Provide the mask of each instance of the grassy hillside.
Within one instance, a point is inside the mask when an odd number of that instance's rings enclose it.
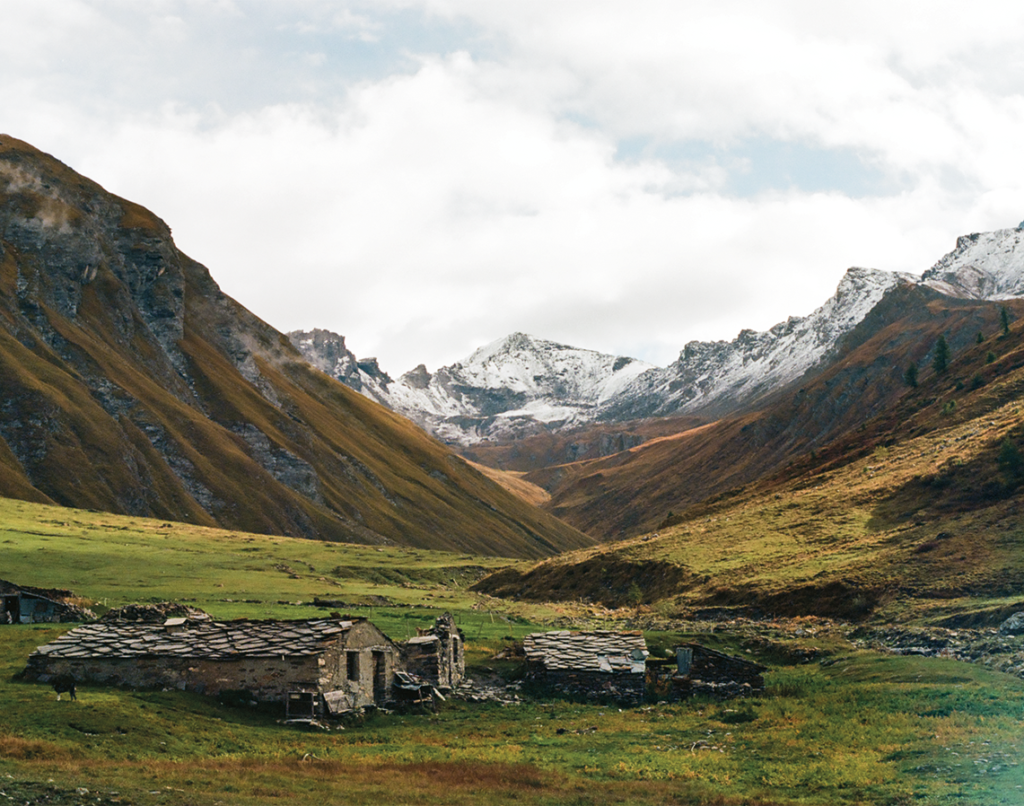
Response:
[[[0,384],[5,392],[0,414],[0,495],[263,533],[387,545],[406,545],[502,556],[541,557],[594,541],[492,483],[416,427],[309,367],[285,337],[222,293],[205,268],[176,250],[165,223],[144,209],[112,195],[31,146],[0,135]]]
[[[510,569],[481,582],[480,588],[491,593],[549,600],[586,598],[613,604],[656,603],[662,611],[683,613],[706,607],[740,607],[747,612],[832,615],[847,618],[940,620],[956,612],[988,612],[992,621],[1024,606],[1024,524],[1020,515],[1024,486],[1022,403],[1024,392],[1024,345],[1018,332],[1007,338],[991,338],[965,351],[944,374],[925,377],[892,411],[821,450],[812,452],[756,484],[688,508],[684,499],[675,515],[663,515],[658,532],[549,560],[528,571]]]
[[[1024,682],[979,666],[932,658],[886,656],[854,646],[840,630],[806,619],[760,627],[679,623],[669,631],[647,633],[654,653],[694,637],[727,652],[748,653],[769,665],[766,696],[745,702],[652,703],[630,710],[542,697],[507,707],[450,700],[437,714],[375,714],[324,734],[280,725],[278,710],[231,707],[190,693],[81,686],[78,702],[57,702],[48,686],[16,679],[29,653],[71,625],[25,625],[0,628],[0,792],[13,802],[234,805],[286,803],[419,804],[732,804],[736,805],[962,803],[984,806],[1015,803],[1024,784],[1018,753],[1020,720],[1024,718]],[[107,606],[135,600],[184,598],[222,618],[320,615],[328,610],[294,603],[323,593],[351,601],[353,615],[367,615],[399,640],[449,608],[466,632],[471,676],[515,675],[515,664],[489,658],[506,641],[560,617],[558,605],[503,602],[468,591],[467,584],[498,564],[491,559],[399,548],[380,548],[226,532],[211,528],[0,500],[0,540],[6,577],[31,584],[69,586]],[[799,664],[788,648],[810,644],[822,662]]]
[[[220,618],[315,618],[341,608],[383,619],[396,639],[404,639],[433,618],[432,609],[471,610],[481,597],[467,591],[468,585],[495,569],[508,566],[511,560],[397,547],[385,548],[243,533],[176,522],[136,518],[0,499],[0,545],[4,579],[33,587],[68,587],[99,611],[133,602],[185,601]],[[469,621],[494,620],[485,610]],[[335,603],[314,608],[315,598]]]

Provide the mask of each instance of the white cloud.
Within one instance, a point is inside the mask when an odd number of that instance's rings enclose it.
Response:
[[[5,4],[5,41],[0,44],[0,128],[51,152],[113,191],[146,205],[172,225],[180,247],[209,267],[223,288],[279,328],[326,326],[343,333],[359,355],[376,354],[394,375],[422,361],[434,368],[516,329],[586,347],[668,362],[690,338],[732,338],[741,327],[765,328],[823,303],[850,264],[921,272],[964,231],[1015,225],[1024,215],[1024,173],[1019,145],[1024,121],[1024,64],[1017,54],[1024,14],[1009,3],[984,5],[774,2],[650,3],[577,2],[272,2],[257,4],[53,0]],[[880,177],[877,191],[852,193],[839,175],[823,177],[818,193],[791,182],[750,195],[734,195],[736,172],[771,175],[760,162],[777,144],[864,160]],[[342,57],[369,59],[365,69],[333,73]],[[620,159],[624,137],[655,144]],[[673,147],[690,157],[660,161]]]

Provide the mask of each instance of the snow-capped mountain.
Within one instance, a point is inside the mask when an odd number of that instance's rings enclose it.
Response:
[[[323,330],[291,332],[288,336],[312,364],[356,389],[410,418],[442,440],[467,445],[486,439],[514,438],[546,429],[559,429],[592,421],[597,411],[642,373],[655,367],[633,358],[613,356],[515,333],[483,347],[464,360],[430,373],[421,365],[394,382],[375,365],[356,359],[344,346],[344,338]]]
[[[954,249],[921,276],[861,268],[849,268],[831,298],[808,316],[790,318],[761,333],[744,329],[733,341],[689,342],[671,365],[662,369],[638,360],[571,347],[517,333],[481,348],[464,360],[431,373],[422,365],[394,382],[372,359],[358,360],[344,347],[344,338],[323,330],[288,334],[311,363],[372,398],[409,417],[442,440],[467,446],[485,439],[506,440],[546,430],[555,431],[599,420],[609,422],[686,413],[719,416],[745,407],[826,364],[840,351],[843,340],[890,294],[901,286],[921,286],[950,297],[995,300],[1024,296],[1024,225],[1020,228],[960,236]]]
[[[485,439],[503,439],[534,433],[542,428],[559,429],[593,421],[596,412],[638,376],[654,366],[633,358],[613,356],[515,333],[479,349],[465,360],[441,369],[431,376],[422,365],[406,375],[389,390],[392,408],[415,419],[422,419],[428,430],[443,440],[465,444]]]
[[[863,320],[888,291],[901,282],[915,282],[919,279],[912,275],[851,267],[846,273],[834,296],[807,317],[792,317],[764,332],[744,330],[731,342],[690,342],[685,346],[676,362],[665,368],[652,369],[640,376],[605,406],[600,418],[617,420],[700,411],[711,414],[733,409],[739,404],[748,403],[795,380],[828,356],[841,338]]]

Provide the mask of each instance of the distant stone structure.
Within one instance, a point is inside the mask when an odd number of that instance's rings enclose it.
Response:
[[[705,695],[720,699],[747,696],[764,691],[763,673],[767,668],[751,661],[725,654],[694,643],[676,647],[676,669],[671,678],[672,692],[675,698],[685,698],[696,695]]]
[[[402,646],[404,670],[440,689],[447,690],[455,688],[465,676],[464,636],[450,613],[446,613],[436,619],[433,628],[405,642]]]
[[[24,678],[49,682],[63,674],[72,674],[77,681],[140,688],[163,687],[214,695],[230,692],[245,692],[256,701],[286,701],[293,693],[305,693],[317,709],[338,713],[372,705],[383,705],[388,699],[400,658],[399,648],[367,619],[330,619],[295,621],[248,621],[218,622],[177,617],[160,623],[134,622],[99,622],[75,628],[51,643],[40,647],[30,656]]]
[[[528,635],[523,643],[526,660],[526,679],[530,683],[573,698],[584,699],[609,699],[632,704],[641,702],[645,694],[646,660],[649,654],[641,632],[592,631],[588,632],[555,631]]]
[[[99,620],[105,622],[123,622],[164,624],[169,618],[185,618],[191,621],[211,621],[211,616],[200,609],[176,602],[161,602],[152,604],[144,604],[132,603],[110,609]]]
[[[74,598],[74,592],[64,589],[46,589],[20,585],[0,579],[0,625],[20,623],[54,623],[88,621],[96,618],[94,613],[69,601]]]

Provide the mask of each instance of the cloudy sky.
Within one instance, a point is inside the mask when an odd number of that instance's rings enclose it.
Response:
[[[849,265],[922,273],[965,232],[1016,226],[1024,217],[1024,9],[1020,2],[753,0],[372,0],[0,0],[0,130],[46,150],[116,193],[147,206],[171,225],[179,248],[208,266],[223,289],[280,330],[323,327],[342,333],[359,357],[375,356],[394,377],[421,362],[433,370],[513,331],[665,365],[688,340],[732,339],[743,326],[763,330],[791,315],[805,315],[829,298]]]

